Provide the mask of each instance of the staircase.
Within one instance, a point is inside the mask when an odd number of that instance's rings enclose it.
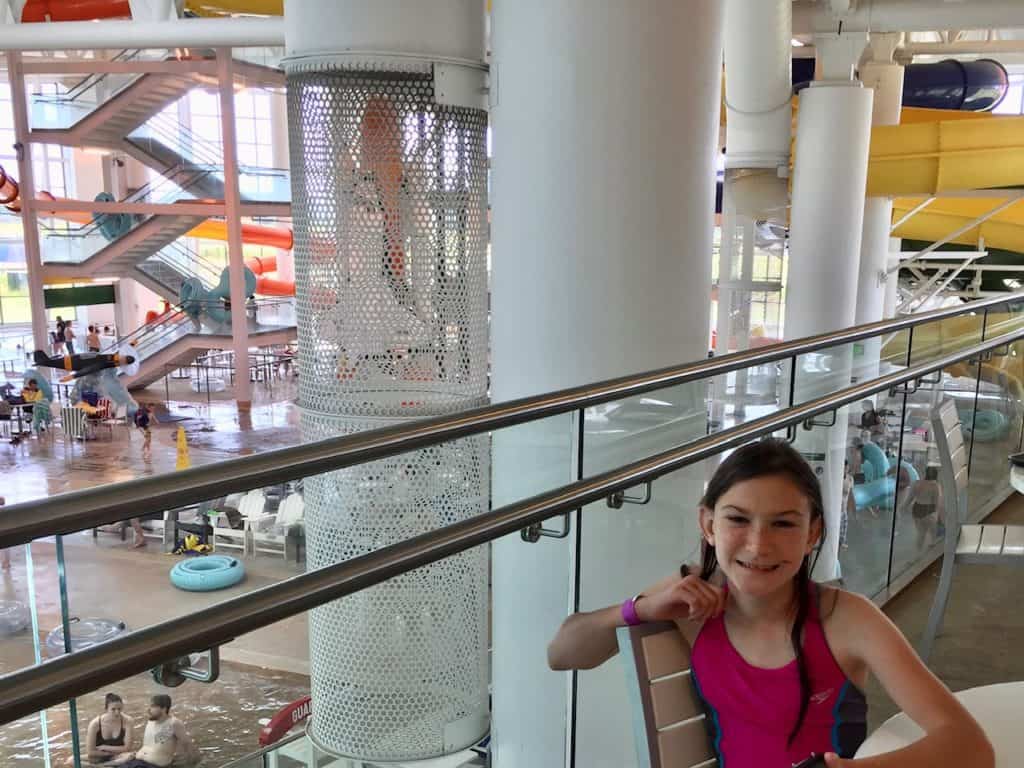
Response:
[[[122,380],[129,389],[140,389],[152,384],[175,369],[189,365],[203,352],[213,349],[230,349],[232,343],[231,326],[209,327],[201,326],[178,310],[172,309],[152,322],[142,326],[116,342],[108,351],[120,351],[130,344],[135,350],[140,366],[137,375]],[[274,326],[260,325],[254,318],[248,318],[248,333],[252,344],[260,346],[288,343],[296,338],[296,326]]]
[[[208,261],[191,249],[175,241],[147,259],[137,264],[131,276],[155,292],[173,303],[179,300],[182,283],[189,278],[198,278],[205,287],[213,287],[218,283],[222,269]]]
[[[62,279],[92,277],[134,277],[137,266],[184,235],[204,220],[202,216],[186,216],[158,215],[146,219],[120,238],[109,243],[93,254],[75,263],[67,264],[44,262],[44,274],[47,279]],[[164,297],[172,301],[178,299],[176,294]]]
[[[162,175],[178,169],[219,170],[223,164],[220,148],[191,134],[172,117],[160,114],[210,77],[209,73],[194,72],[142,73],[68,128],[36,128],[29,133],[33,141],[71,146],[91,146],[123,152]],[[285,81],[282,70],[237,60],[233,64],[237,82],[250,86],[283,86]],[[63,106],[73,106],[76,98],[110,75],[88,77],[61,97],[37,97],[40,102],[58,102]],[[223,180],[214,171],[198,183],[194,191],[201,197],[223,199]],[[210,58],[198,61],[212,66],[214,61]]]

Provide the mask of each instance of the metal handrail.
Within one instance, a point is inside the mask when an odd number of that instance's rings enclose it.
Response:
[[[590,477],[346,561],[308,572],[227,600],[204,609],[127,634],[113,640],[0,677],[0,726],[147,670],[168,660],[232,641],[242,635],[357,592],[407,572],[605,498],[614,493],[646,483],[751,440],[803,422],[819,414],[835,410],[870,395],[922,377],[960,361],[1024,338],[1024,328],[929,361],[777,412],[595,476]],[[10,546],[10,540],[0,538],[0,546]]]
[[[281,748],[302,738],[305,736],[305,729],[303,729],[283,738],[279,741],[255,751],[221,766],[219,768],[252,768],[252,761],[270,753],[277,751]]]
[[[481,407],[395,426],[316,441],[156,476],[72,492],[8,506],[0,518],[0,548],[23,544],[44,536],[64,534],[130,519],[151,510],[162,510],[336,470],[468,436],[475,435],[770,362],[1004,304],[1024,302],[1023,292],[903,318],[873,323],[710,359]]]

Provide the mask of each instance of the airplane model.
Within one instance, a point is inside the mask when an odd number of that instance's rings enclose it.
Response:
[[[35,350],[33,357],[34,361],[37,366],[69,371],[70,375],[61,380],[65,382],[92,375],[105,370],[133,366],[137,360],[131,355],[100,353],[82,353],[70,355],[64,355],[48,356],[43,350]]]

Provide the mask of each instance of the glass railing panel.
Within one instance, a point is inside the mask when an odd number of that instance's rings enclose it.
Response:
[[[838,502],[838,513],[827,520],[837,538],[840,573],[844,587],[863,594],[874,595],[888,584],[894,521],[898,520],[897,499],[909,480],[917,476],[911,462],[900,454],[901,438],[911,423],[904,409],[904,394],[881,391],[841,411],[845,426],[843,463],[839,494],[832,489],[826,496],[826,507]],[[825,473],[830,481],[834,477],[829,468]]]
[[[522,717],[512,728],[508,743],[528,745],[526,757],[563,751],[569,698],[563,676],[551,674],[539,680],[535,674],[525,678],[519,670],[545,664],[547,646],[565,617],[571,598],[571,566],[573,543],[578,528],[573,514],[552,518],[526,532],[509,535],[492,542],[492,602],[504,608],[491,616],[491,643],[505,643],[504,661],[492,669],[495,706],[522,713]],[[491,508],[496,508],[554,489],[577,479],[580,436],[577,414],[567,413],[492,432],[491,449]]]
[[[957,403],[965,436],[970,445],[970,457],[968,499],[968,515],[973,519],[990,510],[1004,499],[1009,491],[1008,456],[1020,450],[1024,390],[1021,383],[1024,379],[1024,342],[1018,341],[1007,348],[996,350],[971,367],[978,378],[976,403]]]
[[[51,263],[78,264],[86,261],[114,242],[127,235],[149,221],[152,217],[134,214],[105,214],[91,218],[91,222],[69,229],[49,228],[44,220],[40,227],[40,245],[43,263]],[[175,225],[176,217],[163,216],[167,226]],[[186,234],[190,227],[185,226],[178,228],[182,235]],[[68,215],[83,216],[80,212]]]
[[[986,312],[982,310],[920,324],[913,328],[913,334],[911,364],[918,365],[976,344],[982,340],[985,329]]]
[[[795,368],[796,374],[793,383],[793,404],[800,404],[835,392],[848,387],[853,383],[866,381],[907,368],[908,352],[911,336],[909,328],[894,333],[830,347],[797,356]],[[789,384],[790,366],[788,362],[780,369]]]
[[[35,99],[30,102],[29,123],[31,130],[44,129],[51,129],[58,130],[70,128],[97,108],[99,104],[96,99],[88,99],[78,102],[64,102],[42,101]]]
[[[46,641],[53,630],[61,625],[61,613],[52,542],[36,542],[0,551],[0,674],[7,674],[41,663],[49,657]],[[59,706],[47,711],[27,716],[0,728],[0,765],[13,766],[55,765],[55,747],[69,740],[70,733],[67,706]],[[11,503],[25,500],[15,483],[14,495],[6,494],[7,501]]]
[[[985,327],[985,338],[990,339],[997,336],[1021,330],[1024,326],[1024,300],[1016,300],[991,306],[986,310]]]
[[[289,171],[281,169],[271,169],[241,168],[239,175],[239,190],[243,200],[255,202],[289,202],[291,198],[291,184]]]
[[[220,146],[200,137],[178,122],[176,118],[166,114],[160,114],[135,130],[127,137],[131,142],[156,158],[178,164],[184,162],[194,166],[211,168],[223,166],[223,156]]]
[[[865,398],[862,402],[817,415],[810,422],[792,426],[787,437],[813,468],[821,483],[827,535],[819,553],[815,576],[822,580],[842,579],[849,588],[872,594],[887,583],[890,538],[896,468],[896,449],[902,424],[902,396],[882,392]],[[793,404],[800,404],[833,394],[858,382],[868,381],[906,368],[910,331],[905,329],[892,334],[829,347],[797,357],[792,388]]]
[[[234,59],[271,68],[280,68],[281,62],[285,55],[285,49],[282,47],[248,47],[244,48],[233,48],[232,53]]]
[[[790,358],[715,376],[708,379],[708,433],[715,433],[771,414],[788,405]]]
[[[210,665],[204,653],[180,658],[172,664],[116,681],[75,698],[76,722],[72,726],[67,703],[48,710],[50,764],[56,766],[73,765],[72,728],[78,733],[79,759],[85,765],[121,759],[126,752],[133,753],[143,748],[143,736],[156,709],[150,709],[153,695],[167,695],[172,703],[168,713],[183,724],[190,745],[174,739],[174,765],[200,765],[218,768],[223,765],[291,768],[304,762],[287,762],[309,752],[309,742],[303,736],[291,739],[275,751],[278,762],[265,761],[259,740],[263,725],[284,709],[309,695],[309,646],[306,614],[301,614],[221,646],[218,677],[212,683],[182,678],[181,667],[190,667],[188,674],[207,674]],[[38,716],[34,716],[0,727],[0,756],[9,750],[16,759],[4,761],[5,766],[44,765],[44,745],[39,743]],[[90,726],[96,718],[101,718],[99,725],[112,741],[124,730],[123,745],[100,746],[89,739]],[[302,733],[304,724],[301,720],[291,734]],[[155,595],[164,590],[160,584],[152,585]],[[121,700],[107,702],[111,694]],[[182,599],[180,593],[166,599]]]
[[[907,395],[903,430],[899,443],[902,470],[898,479],[896,515],[891,527],[892,557],[891,578],[897,579],[932,555],[944,529],[944,510],[934,500],[936,484],[940,481],[941,459],[939,446],[935,439],[933,421],[941,405],[949,399],[956,400],[958,409],[971,406],[974,394],[968,365],[959,364],[929,376]]]
[[[579,586],[577,610],[589,611],[620,603],[623,599],[677,572],[681,563],[699,562],[699,530],[695,516],[705,480],[705,467],[700,464],[658,478],[650,487],[642,486],[627,490],[621,499],[601,500],[586,507],[580,519],[574,578]],[[584,476],[594,475],[704,437],[707,429],[706,382],[691,382],[586,409],[584,452]],[[634,754],[630,730],[630,701],[621,667],[613,663],[577,675],[576,683],[576,765],[631,765]]]

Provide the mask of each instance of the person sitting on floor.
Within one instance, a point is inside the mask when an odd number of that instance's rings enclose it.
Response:
[[[171,765],[178,753],[189,763],[197,762],[200,756],[198,749],[188,734],[182,722],[168,713],[171,707],[171,698],[165,694],[157,694],[152,697],[148,712],[148,718],[143,737],[143,746],[135,753],[127,753],[113,762],[127,768],[165,768]]]
[[[110,762],[120,755],[128,752],[132,749],[134,724],[131,718],[123,714],[123,700],[117,694],[107,693],[104,700],[104,712],[92,720],[87,729],[86,752],[88,760],[94,764]]]

